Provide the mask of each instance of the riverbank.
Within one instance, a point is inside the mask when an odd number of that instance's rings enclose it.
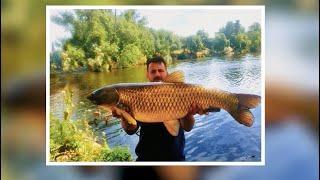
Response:
[[[64,114],[63,118],[59,118],[54,115],[50,112],[50,161],[55,162],[96,162],[119,161],[132,161],[132,158],[128,148],[123,146],[122,147],[118,146],[113,148],[110,148],[106,140],[105,133],[96,131],[90,126],[90,122],[87,118],[87,113],[83,113],[81,118],[77,119],[71,118],[75,107],[72,98],[72,92],[68,91],[64,91],[64,99],[65,105]]]
[[[181,62],[191,61],[206,60],[215,58],[219,59],[234,60],[240,60],[247,56],[257,58],[255,57],[259,57],[262,55],[259,53],[247,53],[243,54],[229,54],[223,55],[205,56],[201,56],[197,58],[193,58],[193,56],[192,55],[188,56],[183,57],[185,58],[180,59],[176,58],[179,56],[174,56],[174,57],[167,61],[168,66]],[[91,72],[95,72],[88,69],[83,69],[85,68],[82,69],[77,71],[69,72],[65,72],[61,70],[53,70],[55,71],[50,70],[50,76],[53,76],[57,74],[63,75],[64,74],[73,74]],[[141,67],[145,66],[145,63],[141,63],[134,66],[126,67],[119,67],[113,66],[113,68],[110,68],[109,71],[105,71],[108,72],[117,71],[125,69],[132,69],[136,68],[140,66]],[[98,73],[100,72],[96,72],[94,73]]]

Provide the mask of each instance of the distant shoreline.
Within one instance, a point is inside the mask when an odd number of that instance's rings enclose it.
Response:
[[[198,58],[180,59],[173,59],[171,63],[169,63],[169,66],[176,63],[182,62],[186,62],[196,60],[196,61],[201,60],[208,60],[213,58],[217,58],[225,60],[237,59],[246,56],[260,57],[262,55],[259,53],[247,53],[245,54],[234,54],[229,56],[227,55],[217,55],[209,56]],[[65,72],[61,70],[60,71],[50,72],[50,75],[60,75],[67,74],[65,75],[72,74],[79,74],[89,72],[96,73],[100,73],[111,72],[115,70],[129,69],[134,68],[138,66],[143,66],[146,64],[139,64],[134,66],[121,68],[113,68],[108,71],[100,72],[90,71],[86,69],[70,72]]]

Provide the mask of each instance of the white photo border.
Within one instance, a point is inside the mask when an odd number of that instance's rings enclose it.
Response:
[[[225,6],[215,5],[209,6],[205,5],[191,6],[166,6],[152,5],[130,6],[86,6],[62,5],[64,6],[47,5],[46,8],[46,165],[49,166],[174,166],[178,165],[189,166],[264,166],[265,164],[265,6],[261,5],[257,6],[245,6],[235,5]],[[55,9],[60,9],[58,10],[69,9],[186,9],[195,10],[193,9],[206,10],[213,10],[218,9],[233,10],[260,10],[261,14],[261,82],[261,149],[261,161],[257,162],[188,162],[54,162],[50,161],[50,152],[49,148],[50,132],[50,51],[51,47],[50,38],[50,11]]]

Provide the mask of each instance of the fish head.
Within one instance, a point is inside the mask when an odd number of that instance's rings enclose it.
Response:
[[[116,89],[112,86],[107,86],[105,87],[104,87],[94,91],[90,94],[89,94],[87,98],[93,103],[97,105],[105,105],[103,104],[110,105],[115,105],[118,103],[119,99],[119,95]]]

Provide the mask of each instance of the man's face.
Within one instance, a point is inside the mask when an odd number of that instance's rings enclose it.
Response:
[[[165,66],[164,63],[160,62],[162,63],[159,63],[153,62],[149,64],[147,74],[147,78],[152,82],[156,82],[163,81],[164,79],[167,75],[167,71]]]

